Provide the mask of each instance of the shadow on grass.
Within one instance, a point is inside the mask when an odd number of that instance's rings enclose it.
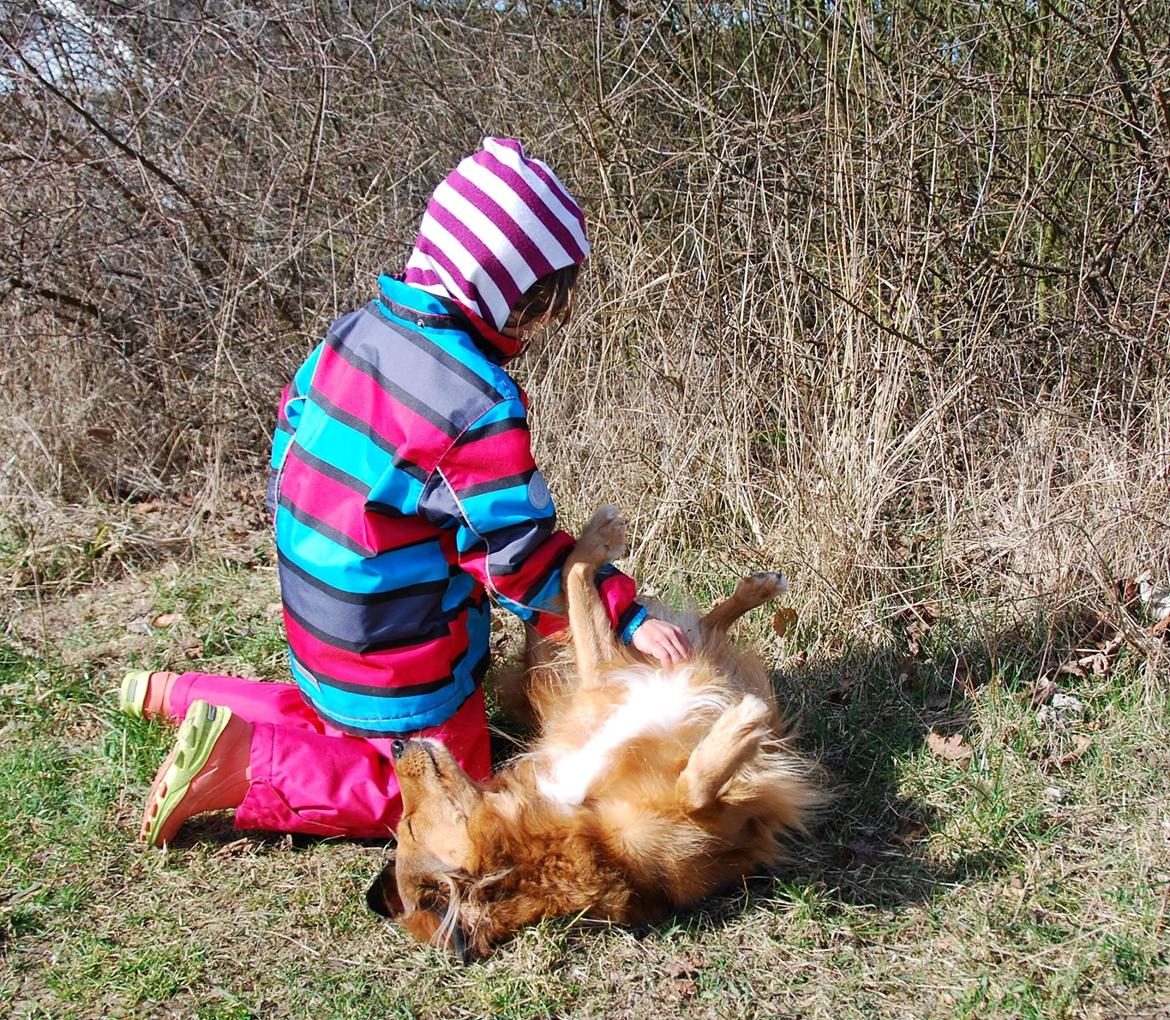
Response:
[[[1094,626],[1084,613],[1071,612],[1037,628],[1019,624],[973,637],[915,608],[905,615],[890,644],[852,650],[837,660],[776,670],[771,679],[780,704],[794,721],[798,747],[821,762],[832,797],[817,827],[804,839],[793,842],[790,861],[770,874],[749,878],[735,894],[717,897],[645,930],[658,932],[695,923],[718,926],[759,904],[818,901],[827,913],[844,906],[889,909],[928,901],[958,885],[985,880],[1012,870],[1020,860],[1005,832],[988,831],[969,852],[950,853],[943,861],[926,850],[930,834],[950,820],[927,802],[903,793],[902,773],[918,758],[935,756],[930,740],[962,737],[969,747],[976,744],[973,695],[990,684],[998,684],[1026,704],[1040,675],[1053,670]],[[944,760],[940,765],[956,783],[963,778],[966,762]],[[1009,813],[1001,823],[1009,829],[1015,819]]]
[[[929,736],[971,735],[973,719],[972,693],[991,683],[1027,686],[1057,654],[1059,626],[1032,633],[1017,628],[976,638],[966,637],[939,621],[911,616],[889,644],[855,649],[837,659],[791,666],[772,674],[779,701],[794,720],[798,746],[822,763],[833,799],[809,838],[793,842],[790,862],[769,874],[749,877],[737,891],[713,897],[691,910],[681,911],[656,924],[637,929],[638,934],[663,933],[694,924],[718,927],[758,905],[817,901],[828,912],[841,907],[895,908],[930,900],[950,888],[1010,871],[1019,861],[1008,840],[980,839],[978,847],[939,858],[926,851],[930,835],[949,820],[924,801],[902,793],[904,772],[917,758],[930,755]],[[229,815],[191,819],[175,841],[176,848],[201,843],[240,844],[266,852],[310,847],[332,839],[239,831],[231,827]],[[495,712],[491,718],[493,766],[498,768],[526,744],[532,735]],[[965,762],[945,762],[942,769],[957,782],[962,778]],[[370,840],[358,845],[384,846],[387,840]]]

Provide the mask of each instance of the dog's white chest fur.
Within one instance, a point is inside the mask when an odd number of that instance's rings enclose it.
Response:
[[[632,739],[652,731],[672,731],[678,728],[703,699],[695,694],[689,683],[690,669],[667,672],[660,670],[631,669],[627,674],[609,677],[624,680],[627,686],[626,698],[614,707],[589,740],[581,747],[564,753],[544,765],[538,776],[538,788],[543,795],[554,801],[567,805],[580,805],[584,800],[593,782],[606,770],[616,751]]]

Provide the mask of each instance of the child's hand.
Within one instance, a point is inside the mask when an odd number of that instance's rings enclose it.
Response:
[[[691,645],[684,631],[673,624],[658,619],[648,618],[635,630],[631,643],[639,652],[655,658],[664,666],[676,665],[688,659],[692,653]]]

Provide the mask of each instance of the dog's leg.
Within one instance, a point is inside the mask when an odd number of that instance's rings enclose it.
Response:
[[[717,604],[701,619],[702,626],[714,630],[725,631],[745,613],[788,591],[788,581],[781,572],[762,571],[746,576],[740,580],[734,593],[727,599]]]
[[[610,622],[596,591],[594,580],[597,566],[625,553],[626,525],[615,506],[603,506],[595,514],[584,530],[576,546],[566,562],[563,575],[570,627],[580,682],[587,686],[597,682],[599,664],[613,657],[615,646]]]
[[[532,626],[525,626],[525,658],[522,665],[508,664],[497,672],[494,685],[497,702],[505,714],[517,723],[528,729],[537,729],[548,716],[555,703],[565,692],[565,679],[557,668],[555,650],[564,642],[560,639],[543,637]]]
[[[689,813],[697,813],[714,805],[722,788],[757,753],[760,742],[768,733],[772,713],[764,701],[754,695],[746,695],[740,702],[724,712],[692,752],[684,769],[678,778],[676,788],[681,806]]]

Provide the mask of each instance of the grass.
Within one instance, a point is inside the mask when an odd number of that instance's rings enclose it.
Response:
[[[884,644],[830,653],[841,641],[811,618],[782,643],[755,619],[749,636],[783,662],[800,643],[808,658],[776,675],[778,689],[802,720],[804,743],[824,760],[838,797],[820,828],[776,875],[754,877],[697,909],[639,931],[565,918],[529,928],[486,963],[462,969],[366,912],[361,895],[387,850],[379,845],[236,833],[223,817],[195,822],[168,852],[146,852],[133,840],[142,796],[169,739],[166,728],[123,718],[112,709],[116,679],[125,667],[148,663],[281,676],[279,623],[271,611],[275,580],[266,562],[240,567],[210,557],[181,570],[163,568],[87,591],[85,600],[28,610],[0,651],[0,952],[0,993],[19,1017],[174,1016],[209,1018],[288,1017],[819,1016],[1133,1016],[1170,1005],[1170,963],[1164,927],[1170,869],[1163,801],[1166,689],[1124,653],[1106,677],[1066,678],[1086,711],[1055,729],[1040,723],[1026,696],[1040,636],[1009,658],[956,614],[935,622],[908,684],[895,632]],[[930,730],[963,732],[974,753],[969,766],[931,754],[925,739]],[[38,633],[47,618],[57,639],[37,656],[16,650],[24,629]],[[971,684],[943,698],[956,653],[974,662]],[[133,621],[166,613],[172,622],[141,634]]]

